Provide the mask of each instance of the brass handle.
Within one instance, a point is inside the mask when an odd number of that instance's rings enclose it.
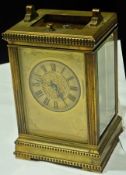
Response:
[[[35,10],[34,5],[27,5],[26,8],[26,13],[24,19],[25,22],[29,22],[38,16],[37,12]]]
[[[100,9],[92,9],[92,15],[90,23],[90,26],[96,26],[100,24],[103,19],[103,17],[102,17]]]

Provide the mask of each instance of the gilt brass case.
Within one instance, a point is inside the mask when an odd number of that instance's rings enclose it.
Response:
[[[117,18],[115,13],[100,12],[98,9],[93,9],[92,12],[84,11],[73,11],[42,9],[35,11],[33,6],[27,6],[25,18],[7,31],[3,33],[3,37],[8,43],[8,48],[13,80],[13,84],[16,107],[19,136],[16,141],[15,155],[19,158],[35,160],[42,160],[72,166],[79,167],[86,170],[93,171],[102,171],[118,141],[118,136],[122,130],[121,119],[118,115],[118,101],[117,56]]]

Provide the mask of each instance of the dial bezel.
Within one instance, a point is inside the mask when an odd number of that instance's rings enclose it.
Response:
[[[30,73],[29,78],[29,87],[32,95],[37,102],[42,106],[51,111],[56,112],[64,112],[69,110],[76,106],[77,102],[78,103],[81,93],[81,88],[79,80],[75,73],[70,67],[63,63],[56,60],[51,60],[51,59],[49,60],[45,60],[40,62],[33,67]],[[60,109],[58,104],[59,100],[55,100],[54,104],[58,105],[57,109],[56,106],[53,107],[49,105],[48,104],[53,101],[48,95],[45,95],[44,91],[40,90],[36,91],[41,93],[38,94],[37,96],[34,92],[35,87],[34,89],[32,83],[33,74],[36,74],[33,72],[36,72],[40,67],[44,66],[43,71],[44,72],[42,76],[49,74],[52,76],[54,74],[60,74],[57,76],[62,76],[62,80],[63,78],[65,80],[64,83],[65,84],[65,81],[70,81],[71,83],[72,81],[77,85],[73,86],[70,86],[69,82],[68,85],[67,90],[69,86],[69,88],[70,93],[68,93],[68,96],[64,98],[60,99],[64,104],[64,108],[62,107],[61,109],[61,101],[60,104]],[[69,78],[65,77],[62,73],[57,71],[55,66],[57,65],[58,66],[60,65],[62,68],[61,72],[65,68],[67,72],[68,75],[70,73],[71,77],[70,75]],[[48,69],[46,70],[47,66],[45,69],[46,64],[50,64],[50,68],[48,71]],[[53,83],[56,87],[58,87],[57,85]],[[44,97],[44,101],[43,102],[42,97]],[[72,87],[76,87],[77,88],[73,88],[72,90]],[[69,100],[69,104],[67,103]],[[72,93],[70,92],[72,91],[73,91]],[[54,67],[51,66],[53,65]],[[64,86],[63,84],[62,87]],[[70,87],[71,89],[70,91]],[[65,88],[64,89],[65,91]],[[50,90],[51,92],[51,89]]]

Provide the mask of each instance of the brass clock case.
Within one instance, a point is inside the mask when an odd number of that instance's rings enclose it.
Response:
[[[118,114],[118,91],[117,58],[117,17],[115,13],[102,12],[98,9],[94,9],[90,12],[86,11],[54,10],[46,9],[40,9],[36,11],[33,6],[27,6],[24,19],[14,26],[3,33],[3,39],[7,41],[12,74],[15,100],[16,104],[17,120],[19,135],[16,141],[15,153],[16,157],[31,160],[42,160],[81,168],[87,170],[101,172],[105,166],[110,156],[118,141],[119,134],[122,132],[122,127],[121,118]]]

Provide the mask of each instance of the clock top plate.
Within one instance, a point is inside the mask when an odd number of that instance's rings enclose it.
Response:
[[[45,44],[52,47],[57,47],[64,48],[66,47],[72,49],[78,49],[78,47],[82,50],[91,50],[95,48],[101,42],[102,42],[105,37],[113,30],[117,27],[117,17],[115,13],[106,12],[102,12],[101,13],[99,9],[94,9],[91,11],[82,11],[62,10],[40,9],[36,11],[34,11],[32,6],[28,6],[27,5],[26,10],[25,18],[14,26],[10,28],[10,29],[3,33],[3,39],[7,40],[10,43],[14,43],[19,44],[23,42],[23,43],[28,44],[32,43],[33,44]]]

